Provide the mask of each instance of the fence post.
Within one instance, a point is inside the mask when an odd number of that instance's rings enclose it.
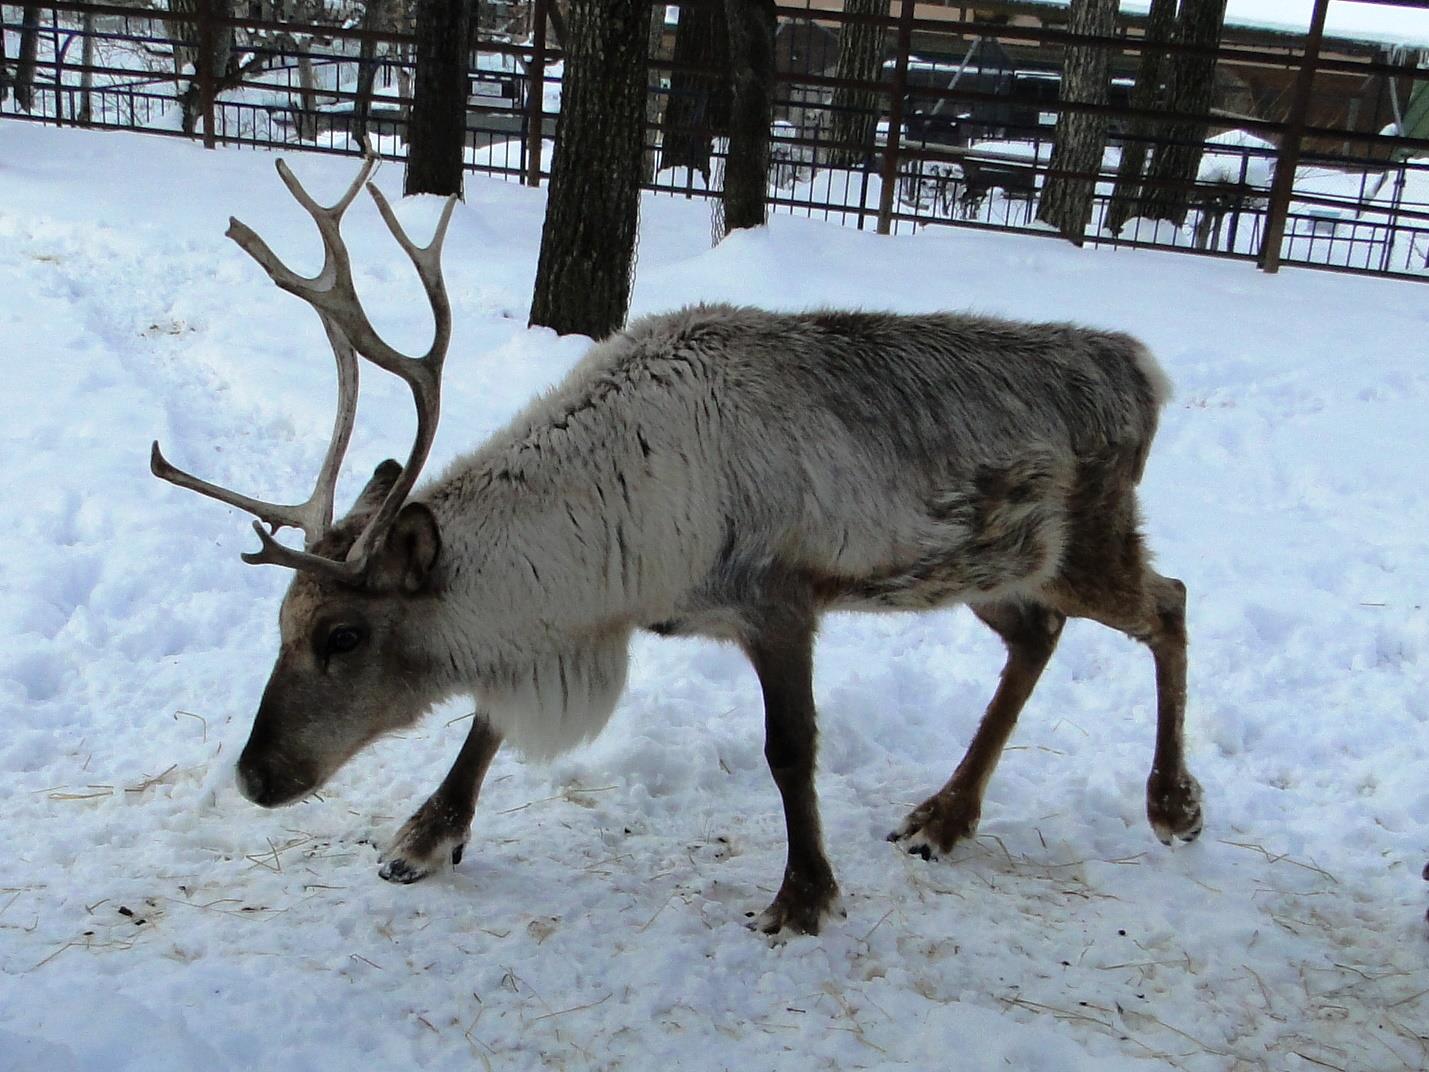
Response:
[[[205,148],[212,149],[216,147],[214,111],[214,76],[213,67],[215,52],[211,0],[198,0],[197,8],[198,22],[198,51],[196,64],[203,124],[203,141]]]
[[[901,0],[898,28],[896,65],[891,90],[889,126],[885,144],[877,232],[886,236],[891,230],[892,214],[901,146],[901,131],[915,4],[914,0]]]
[[[1276,168],[1268,204],[1266,228],[1259,259],[1260,268],[1270,274],[1277,272],[1281,262],[1281,249],[1303,140],[1311,88],[1320,51],[1329,0],[1316,0],[1290,110],[1277,155]]]
[[[528,71],[527,110],[526,184],[538,188],[540,181],[544,117],[543,96],[546,59],[546,30],[549,0],[535,0],[533,7],[532,57]]]

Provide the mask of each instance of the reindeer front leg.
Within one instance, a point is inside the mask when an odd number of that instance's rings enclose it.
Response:
[[[745,646],[758,676],[764,696],[766,729],[765,754],[783,802],[788,840],[788,856],[782,884],[772,904],[753,922],[756,928],[774,936],[787,929],[796,933],[817,934],[825,916],[842,913],[836,881],[824,853],[814,780],[816,748],[815,708],[812,689],[813,623],[798,614],[779,615]]]
[[[439,787],[399,830],[393,843],[383,855],[379,875],[386,880],[405,884],[420,880],[440,867],[448,858],[454,866],[461,860],[482,781],[503,740],[485,716],[477,711],[468,735],[453,766]]]

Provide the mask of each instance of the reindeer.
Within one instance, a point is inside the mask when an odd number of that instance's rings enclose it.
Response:
[[[320,207],[280,161],[281,179],[314,220],[325,248],[323,269],[312,279],[292,273],[247,226],[232,220],[228,233],[279,285],[317,310],[337,360],[340,404],[330,444],[312,496],[295,507],[258,501],[175,469],[153,444],[155,475],[253,514],[261,548],[242,557],[295,570],[279,613],[281,647],[237,767],[238,788],[250,801],[269,808],[305,798],[374,738],[411,724],[438,700],[472,695],[478,712],[450,773],[402,827],[381,860],[381,878],[411,883],[462,857],[482,779],[503,740],[533,757],[548,757],[598,734],[621,696],[633,632],[714,637],[740,646],[763,691],[767,759],[787,817],[787,863],[777,896],[753,924],[766,933],[813,932],[840,910],[837,884],[823,848],[814,782],[816,726],[811,677],[816,623],[826,610],[918,610],[963,602],[1006,643],[1007,665],[967,753],[945,785],[908,814],[889,840],[928,860],[975,833],[989,776],[1069,617],[1091,618],[1146,643],[1155,661],[1159,724],[1145,807],[1157,838],[1193,840],[1202,829],[1201,791],[1182,758],[1186,662],[1185,586],[1150,569],[1134,494],[1170,384],[1144,346],[1124,334],[955,314],[904,315],[826,310],[789,314],[710,304],[641,319],[594,346],[562,382],[435,480],[415,488],[438,421],[441,370],[452,327],[439,256],[455,200],[448,201],[429,246],[414,245],[369,177],[372,157],[333,207]],[[435,319],[434,343],[420,358],[398,353],[379,338],[357,299],[339,221],[364,184],[423,283]],[[357,354],[409,384],[419,420],[407,462],[383,461],[346,516],[333,521],[334,486],[352,427],[358,390]],[[303,530],[302,551],[274,538],[284,525]]]

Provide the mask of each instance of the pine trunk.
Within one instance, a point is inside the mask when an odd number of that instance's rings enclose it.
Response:
[[[1108,120],[1105,114],[1066,110],[1059,112],[1050,167],[1038,204],[1037,216],[1075,244],[1081,245],[1091,216],[1095,185],[1105,150]],[[1108,102],[1109,52],[1106,46],[1080,43],[1068,45],[1064,59],[1061,93],[1061,102],[1104,105]],[[1073,34],[1110,37],[1115,30],[1116,0],[1071,0],[1069,28]]]
[[[723,0],[703,0],[699,3],[681,4],[675,43],[669,97],[665,111],[660,168],[688,167],[710,178],[712,139],[727,129],[730,105],[730,89],[727,75],[729,52],[725,26]]]
[[[773,99],[773,63],[776,14],[773,0],[726,0],[725,7],[730,49],[731,91],[730,135],[722,201],[724,231],[760,226],[765,222]]]
[[[318,133],[318,125],[316,83],[315,74],[310,55],[305,52],[298,57],[299,95],[299,107],[296,119],[296,130],[300,140],[314,140]]]
[[[404,183],[404,195],[427,193],[443,195],[462,194],[463,152],[465,146],[469,32],[472,0],[419,0],[416,31],[416,72],[412,106],[408,124],[408,151]]]
[[[22,10],[22,18],[14,88],[14,94],[18,107],[29,113],[34,107],[34,84],[40,20],[40,10],[38,6],[25,5]]]
[[[550,327],[561,333],[603,338],[622,327],[628,308],[637,232],[647,66],[645,51],[651,6],[646,0],[572,0],[566,22],[566,55],[562,97],[530,323]]]
[[[834,90],[831,102],[831,146],[826,155],[827,165],[835,167],[864,167],[874,154],[881,95],[878,90],[840,86]],[[837,79],[874,83],[880,82],[885,49],[885,29],[883,25],[861,22],[842,23],[836,74]],[[887,16],[889,0],[845,0],[844,11],[849,14]]]
[[[188,67],[194,68],[188,84],[179,94],[182,130],[191,135],[197,131],[199,119],[204,113],[203,86],[206,78],[215,98],[238,74],[233,62],[234,29],[215,22],[204,24],[199,18],[203,10],[200,0],[169,0],[170,11],[192,16],[196,21],[174,21],[169,24],[177,76],[182,80]],[[210,18],[233,17],[233,0],[210,0],[207,10]],[[206,29],[208,49],[203,48]]]
[[[1106,223],[1106,230],[1118,235],[1130,218],[1141,215],[1142,179],[1148,148],[1147,140],[1154,126],[1146,119],[1134,118],[1127,123],[1112,201]],[[1144,32],[1143,45],[1130,104],[1136,110],[1149,111],[1156,107],[1160,96],[1160,84],[1165,68],[1165,44],[1170,41],[1175,27],[1176,0],[1152,0]]]
[[[1179,226],[1184,224],[1189,207],[1191,188],[1196,180],[1209,125],[1205,120],[1172,123],[1166,132],[1167,141],[1158,145],[1147,175],[1148,183],[1142,199],[1142,214],[1149,218],[1167,220]],[[1177,54],[1172,63],[1167,108],[1175,113],[1207,115],[1214,101],[1216,60],[1214,55]],[[1213,48],[1219,43],[1227,0],[1182,0],[1177,35],[1181,44]]]
[[[83,40],[81,52],[81,63],[83,67],[80,84],[80,102],[77,119],[81,125],[89,125],[92,121],[93,70],[95,57],[95,16],[87,11],[82,18],[82,25]]]
[[[661,128],[666,100],[664,95],[658,92],[658,79],[652,84],[651,64],[655,61],[669,59],[663,47],[664,20],[662,16],[656,15],[649,20],[646,51],[647,63],[647,78],[644,123],[644,130],[642,134],[642,183],[652,183],[657,175],[659,152],[659,132]]]
[[[358,72],[355,90],[354,117],[351,137],[360,144],[364,144],[369,132],[373,92],[378,69],[377,56],[377,42],[370,38],[362,38],[359,47]],[[385,27],[387,23],[386,0],[367,0],[362,23],[363,30],[373,32]]]

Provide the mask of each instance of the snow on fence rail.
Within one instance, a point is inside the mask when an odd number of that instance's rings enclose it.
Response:
[[[1187,116],[1131,107],[1137,61],[1147,46],[1142,21],[1126,17],[1113,38],[1084,38],[1044,19],[997,24],[962,18],[962,9],[893,0],[885,17],[847,14],[826,0],[780,5],[770,193],[771,208],[889,232],[939,224],[1047,233],[1035,213],[1049,174],[1059,115],[1080,111],[1104,113],[1111,130],[1099,169],[1075,175],[1095,184],[1087,244],[1157,248],[1429,279],[1429,142],[1407,117],[1429,110],[1429,70],[1374,45],[1295,38],[1227,32],[1216,52],[1217,102],[1201,123],[1201,165],[1194,181],[1174,184],[1181,208],[1174,220],[1147,220],[1136,208],[1113,214],[1122,152],[1134,145],[1150,156],[1186,137],[1170,124]],[[309,20],[221,17],[216,4],[201,0],[194,14],[85,1],[4,7],[0,117],[201,137],[209,144],[357,153],[364,134],[386,155],[402,157],[414,66],[413,36],[404,25],[358,26],[319,6]],[[533,184],[548,174],[561,79],[559,40],[530,32],[546,19],[549,0],[532,0],[521,23],[482,30],[471,52],[466,142],[467,167]],[[709,69],[677,61],[678,12],[698,5],[655,5],[664,32],[652,35],[646,141],[647,189],[676,196],[707,197],[720,188],[723,142],[710,105],[720,90]],[[1110,52],[1109,104],[1078,104],[1060,100],[1061,56],[1075,46]],[[851,26],[878,27],[885,56],[869,78],[845,78],[837,40]],[[1162,51],[1173,58],[1187,47],[1168,43]],[[1251,71],[1261,90],[1246,91]]]

